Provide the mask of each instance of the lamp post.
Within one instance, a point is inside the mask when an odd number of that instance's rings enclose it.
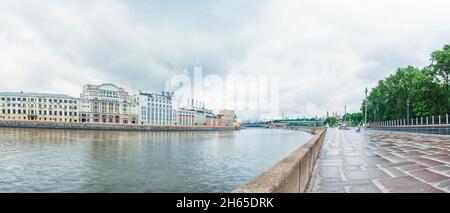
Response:
[[[368,89],[366,86],[365,93],[365,116],[364,125],[366,129],[367,127],[367,108],[368,102],[367,97]]]
[[[410,113],[410,101],[408,98],[407,103],[407,123],[405,124],[409,125]]]

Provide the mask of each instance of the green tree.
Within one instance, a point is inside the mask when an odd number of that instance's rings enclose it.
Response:
[[[431,64],[429,67],[429,69],[434,77],[435,80],[443,86],[443,101],[445,113],[447,113],[449,109],[449,92],[450,74],[450,45],[445,45],[442,50],[440,50],[436,51],[431,54]]]

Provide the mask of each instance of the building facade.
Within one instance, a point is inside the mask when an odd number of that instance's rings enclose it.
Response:
[[[84,123],[103,123],[126,124],[138,124],[138,103],[136,103],[131,95],[124,89],[113,84],[105,83],[106,84],[96,85],[88,84],[83,87],[83,91],[80,97],[80,121]]]
[[[176,125],[181,126],[194,126],[195,124],[195,112],[190,110],[180,109],[178,111],[177,109],[177,114],[176,118],[177,122]]]
[[[221,109],[219,115],[221,116],[225,119],[227,128],[228,127],[234,127],[237,123],[237,118],[236,113],[232,110]]]
[[[131,124],[163,126],[213,127],[234,127],[237,122],[236,114],[231,110],[221,110],[219,114],[215,114],[212,110],[207,110],[202,102],[189,99],[184,107],[175,107],[176,104],[172,93],[167,92],[155,93],[135,92],[131,93],[122,88],[110,83],[96,85],[88,84],[83,86],[83,90],[78,99],[67,95],[42,93],[16,93],[6,92],[0,93],[0,121],[26,121],[49,122],[88,123],[121,124]]]
[[[0,120],[17,121],[31,121],[54,122],[79,122],[79,99],[64,95],[59,94],[37,93],[25,93],[22,92],[18,93],[0,93]]]
[[[175,125],[177,121],[176,112],[173,105],[173,93],[165,92],[160,93],[162,94],[150,93],[146,93],[140,92],[135,95],[135,101],[138,103],[139,107],[138,111],[139,115],[139,124],[150,125],[171,126]]]

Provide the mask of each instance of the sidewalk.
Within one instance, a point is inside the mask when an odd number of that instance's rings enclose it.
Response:
[[[369,130],[356,133],[354,129],[346,131],[329,128],[316,167],[315,174],[310,183],[309,192],[342,193],[357,193],[424,192],[436,193],[445,192],[450,192],[450,136],[432,135],[424,135],[405,133]]]

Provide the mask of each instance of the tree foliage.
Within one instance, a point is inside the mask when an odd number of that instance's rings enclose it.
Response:
[[[363,114],[365,111],[365,102],[367,101],[367,109],[368,121],[379,121],[401,119],[407,118],[409,112],[409,118],[445,114],[450,112],[449,105],[450,107],[450,84],[450,45],[445,45],[442,50],[436,51],[431,54],[431,64],[425,68],[421,69],[411,66],[398,68],[395,73],[380,81],[371,91],[367,99],[363,101],[361,109]]]

